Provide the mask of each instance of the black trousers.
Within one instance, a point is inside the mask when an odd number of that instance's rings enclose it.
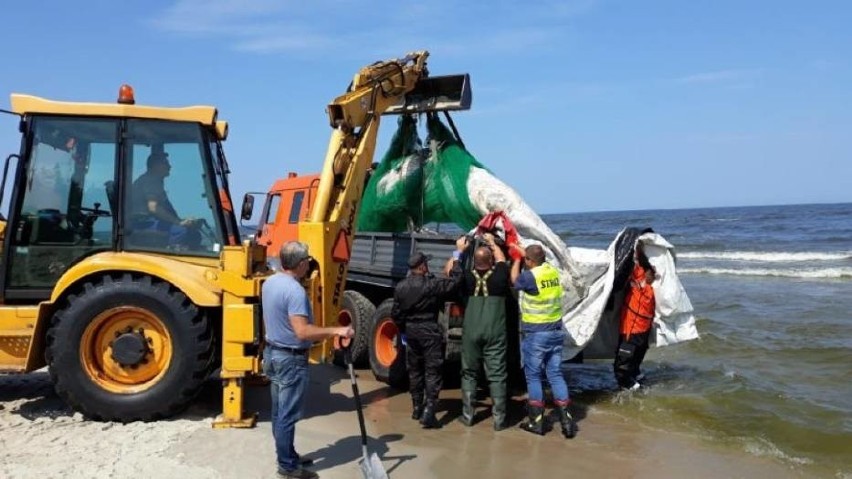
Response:
[[[619,339],[614,362],[614,373],[619,386],[623,388],[629,388],[635,385],[640,372],[639,368],[649,347],[649,343],[650,331],[643,333],[630,335],[628,340],[625,335],[619,335]]]
[[[428,404],[436,405],[442,386],[442,371],[445,354],[445,341],[443,335],[434,334],[431,330],[428,334],[418,334],[417,328],[408,327],[407,338],[406,359],[412,397],[416,402],[424,399]],[[437,330],[440,331],[440,325],[436,324]]]

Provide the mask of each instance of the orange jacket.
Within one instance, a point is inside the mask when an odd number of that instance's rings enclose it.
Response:
[[[620,333],[629,338],[630,335],[648,332],[652,326],[655,313],[655,299],[653,287],[649,284],[644,283],[644,270],[637,264],[634,268],[628,291],[625,297],[621,315]]]

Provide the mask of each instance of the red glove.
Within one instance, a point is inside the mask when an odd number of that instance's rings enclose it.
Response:
[[[512,261],[520,261],[524,259],[525,253],[523,249],[517,242],[512,242],[514,243],[509,244],[508,252],[510,257]]]

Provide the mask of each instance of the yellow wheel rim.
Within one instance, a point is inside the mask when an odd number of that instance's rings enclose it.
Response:
[[[87,376],[107,391],[122,394],[136,393],[149,389],[159,382],[165,374],[171,361],[173,352],[171,338],[165,324],[155,315],[146,309],[130,306],[123,306],[106,310],[95,317],[86,328],[81,339],[80,350],[81,361]],[[133,359],[121,361],[121,354],[116,358],[116,352],[120,342],[126,345],[128,341],[143,348],[137,348]]]

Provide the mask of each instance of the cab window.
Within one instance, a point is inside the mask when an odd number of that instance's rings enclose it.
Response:
[[[118,133],[118,121],[104,120],[46,117],[33,117],[31,121],[31,145],[21,164],[20,181],[16,191],[15,212],[11,215],[16,220],[9,233],[11,253],[7,267],[7,287],[13,289],[50,289],[69,267],[83,257],[97,251],[113,249],[114,206],[109,199],[110,188],[114,185]]]
[[[293,198],[292,204],[289,217],[289,224],[295,224],[299,222],[303,200],[305,195],[304,191],[298,191],[294,193]]]
[[[218,256],[224,242],[218,209],[218,189],[208,161],[209,141],[205,139],[206,133],[199,124],[149,120],[128,120],[127,125],[127,136],[124,144],[128,178],[125,199],[125,249],[151,251],[194,256]]]
[[[271,224],[275,223],[277,216],[281,200],[281,195],[279,194],[270,195],[267,205],[265,214],[263,219],[263,223],[267,224]]]

